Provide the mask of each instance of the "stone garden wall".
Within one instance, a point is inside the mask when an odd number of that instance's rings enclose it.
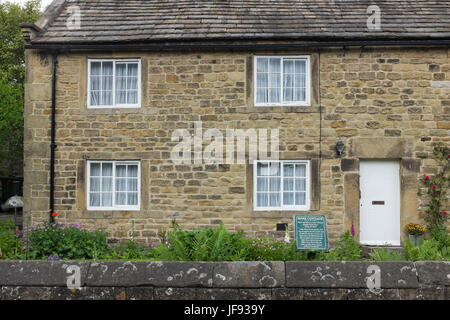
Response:
[[[145,300],[299,300],[326,299],[342,300],[373,299],[406,300],[450,300],[450,262],[307,262],[303,261],[281,262],[195,262],[103,261],[97,262],[63,261],[0,261],[0,300],[21,299],[63,300],[68,299]],[[380,289],[368,290],[367,280],[371,275],[370,266],[380,269]],[[72,279],[75,269],[79,270],[79,288],[68,288],[73,285]]]

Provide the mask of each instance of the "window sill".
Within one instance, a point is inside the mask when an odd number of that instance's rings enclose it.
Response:
[[[257,218],[292,218],[293,220],[294,215],[299,214],[308,214],[311,210],[309,209],[307,210],[276,210],[272,211],[262,210],[253,210],[252,213],[252,217]]]
[[[311,105],[307,106],[254,106],[250,108],[248,108],[247,112],[250,113],[317,113],[320,111],[319,107],[313,107]]]
[[[90,212],[97,211],[95,212],[104,211],[108,211],[108,212],[112,211],[121,212],[136,211],[140,211],[140,208],[88,208],[85,210]]]
[[[86,107],[82,109],[82,113],[90,115],[95,114],[109,114],[107,115],[116,114],[139,113],[140,113],[144,112],[144,108],[138,107],[103,107],[99,108],[95,107]]]
[[[81,214],[82,218],[91,219],[106,219],[127,218],[139,218],[141,217],[146,213],[142,210],[93,210],[83,209]]]

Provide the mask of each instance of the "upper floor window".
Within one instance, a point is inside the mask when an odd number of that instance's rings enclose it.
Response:
[[[282,57],[276,56],[255,56],[255,106],[306,106],[310,105],[310,60],[309,56],[286,56]]]
[[[88,61],[88,107],[93,108],[101,108],[124,107],[135,108],[140,107],[140,60],[136,59],[125,59],[115,60],[109,59],[101,60],[93,59]]]
[[[254,162],[254,206],[255,210],[309,210],[310,204],[310,196],[309,160],[291,160],[277,161],[259,160]]]

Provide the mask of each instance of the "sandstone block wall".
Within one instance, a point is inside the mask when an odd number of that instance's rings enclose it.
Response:
[[[176,142],[171,142],[171,134],[176,129],[193,130],[195,121],[202,121],[203,128],[232,129],[278,128],[280,133],[280,159],[310,159],[313,167],[311,182],[311,210],[306,213],[327,214],[329,238],[332,243],[353,223],[358,234],[359,212],[359,159],[397,159],[401,161],[401,225],[411,222],[422,222],[424,204],[417,196],[419,175],[436,173],[436,163],[431,159],[433,143],[437,141],[449,142],[450,116],[450,61],[448,48],[343,48],[288,52],[222,52],[160,53],[144,52],[122,53],[63,53],[58,56],[56,118],[56,209],[59,221],[67,223],[78,222],[92,226],[101,225],[108,228],[112,239],[120,240],[129,239],[133,220],[136,240],[147,243],[156,242],[158,231],[167,228],[174,217],[186,229],[217,225],[221,221],[232,231],[243,230],[251,234],[275,230],[276,223],[288,223],[291,233],[293,211],[253,211],[253,169],[251,164],[175,165],[170,161],[170,153]],[[24,171],[25,223],[46,220],[49,213],[49,162],[51,74],[51,57],[35,50],[26,50],[27,70],[25,117],[25,166]],[[270,55],[311,55],[311,107],[253,107],[253,58],[255,54]],[[88,159],[141,160],[141,211],[87,211],[86,206],[86,163]],[[142,69],[142,107],[138,109],[86,109],[87,58],[140,58]],[[334,148],[339,137],[346,143],[342,158],[337,157]]]

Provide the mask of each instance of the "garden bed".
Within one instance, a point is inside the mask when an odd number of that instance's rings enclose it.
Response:
[[[228,232],[221,223],[216,229],[206,228],[190,231],[183,231],[174,220],[172,230],[161,232],[159,243],[155,243],[150,246],[142,245],[135,242],[133,237],[128,241],[118,245],[112,245],[108,243],[108,233],[102,228],[89,229],[79,224],[65,225],[61,223],[52,223],[36,224],[21,233],[11,224],[0,224],[0,259],[13,260],[126,260],[171,261],[341,261],[399,261],[403,260],[414,261],[430,260],[443,261],[450,261],[450,237],[445,229],[435,233],[433,238],[425,241],[418,247],[405,240],[405,246],[402,251],[380,248],[372,249],[364,254],[361,246],[349,232],[344,233],[338,243],[329,251],[297,251],[295,241],[289,241],[287,233],[285,238],[277,238],[274,234],[266,233],[252,237],[241,232]]]

